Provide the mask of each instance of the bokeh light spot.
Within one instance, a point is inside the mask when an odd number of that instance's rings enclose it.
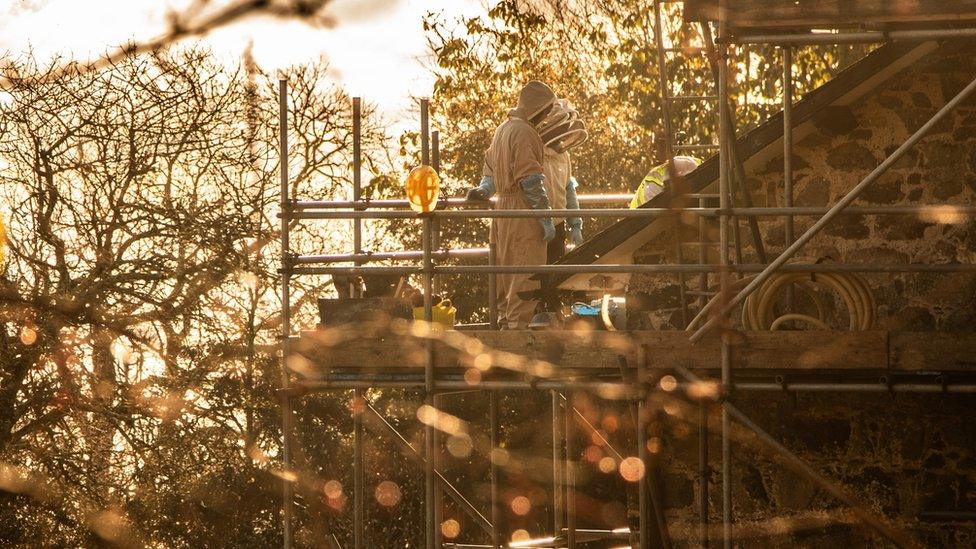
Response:
[[[29,346],[34,344],[37,340],[38,336],[37,331],[33,327],[29,326],[23,326],[20,332],[19,337],[22,344]]]
[[[662,448],[662,443],[660,438],[656,437],[653,437],[648,440],[646,445],[649,452],[653,454],[656,454],[660,452]]]
[[[441,525],[441,530],[442,534],[445,538],[452,539],[457,538],[460,534],[461,528],[460,524],[457,520],[453,519],[449,519],[444,521]]]
[[[481,371],[475,368],[470,368],[465,371],[464,375],[464,379],[467,384],[472,386],[477,385],[481,382],[482,376]]]
[[[380,504],[386,507],[391,507],[395,506],[400,502],[401,496],[401,492],[400,488],[396,483],[387,480],[380,483],[377,486],[375,490],[375,498]]]
[[[488,353],[477,354],[473,361],[473,364],[475,368],[481,371],[487,371],[491,368],[493,363],[492,358]]]
[[[531,501],[527,497],[523,496],[518,496],[513,498],[510,505],[512,510],[516,515],[523,516],[528,514],[531,509]]]
[[[589,445],[584,451],[583,455],[586,460],[592,463],[597,463],[604,455],[603,450],[599,447],[595,445]]]
[[[659,382],[659,385],[662,390],[666,392],[670,392],[674,391],[677,387],[677,381],[675,377],[671,375],[664,375]]]
[[[464,433],[463,433],[449,437],[446,444],[448,452],[456,458],[466,458],[472,453],[473,444],[470,436]]]
[[[644,464],[639,458],[631,456],[633,457],[628,457],[621,461],[619,468],[620,475],[626,480],[630,482],[638,482],[644,475]]]
[[[343,493],[342,485],[339,481],[335,480],[329,480],[324,484],[323,490],[326,496],[331,499],[335,499],[341,497]]]

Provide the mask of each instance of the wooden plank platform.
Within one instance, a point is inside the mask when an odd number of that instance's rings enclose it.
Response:
[[[720,342],[716,336],[694,344],[689,343],[687,333],[674,331],[593,332],[561,331],[489,331],[451,332],[433,334],[435,368],[460,370],[475,367],[486,370],[489,366],[546,377],[557,372],[584,371],[614,373],[619,372],[622,357],[632,369],[642,351],[649,369],[668,369],[677,364],[696,370],[714,370],[719,368]],[[746,332],[731,336],[735,370],[772,371],[898,371],[903,372],[976,371],[976,333],[903,332],[785,331],[781,332]],[[423,370],[425,357],[424,338],[414,336],[328,330],[304,332],[291,343],[289,365],[296,371],[311,377],[328,377],[329,371],[342,370],[395,373],[415,373]]]

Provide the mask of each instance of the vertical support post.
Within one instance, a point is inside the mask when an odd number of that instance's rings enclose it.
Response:
[[[708,530],[709,520],[708,509],[709,505],[708,494],[709,467],[708,462],[708,441],[707,406],[703,400],[699,406],[699,451],[700,471],[699,490],[700,496],[699,517],[699,540],[702,548],[708,548]],[[699,264],[706,264],[705,249],[704,245],[706,229],[706,220],[704,216],[699,216],[699,240],[703,243],[699,248]],[[705,293],[708,287],[708,273],[701,273],[700,280],[699,311],[707,304],[707,297]],[[699,202],[699,207],[703,208],[707,206],[705,197],[700,197]]]
[[[498,293],[496,273],[492,272],[488,274],[488,296],[489,324],[491,329],[495,330],[499,329],[498,316]],[[494,267],[497,263],[497,249],[494,236],[494,220],[492,220],[490,225],[489,248],[489,266]]]
[[[784,197],[783,206],[788,207],[793,207],[793,167],[792,163],[793,145],[793,77],[792,73],[793,53],[792,46],[783,46],[783,109],[784,135],[783,139],[784,147]],[[785,245],[790,246],[794,240],[794,217],[790,215],[785,218]],[[791,283],[788,288],[787,297],[788,312],[792,312],[795,305],[795,298],[794,287]]]
[[[281,214],[280,232],[282,255],[282,280],[281,285],[282,327],[281,332],[283,349],[282,353],[281,382],[283,391],[282,398],[282,467],[289,472],[292,468],[292,441],[293,419],[292,403],[288,391],[290,384],[287,363],[289,347],[288,343],[291,330],[290,313],[290,271],[291,267],[289,237],[289,211],[290,213],[288,162],[288,118],[287,79],[281,78],[279,82],[279,155]],[[283,478],[282,518],[283,522],[283,548],[290,549],[293,545],[293,513],[294,487],[292,479]]]
[[[434,457],[436,453],[434,442],[434,428],[428,423],[425,427],[425,493],[426,543],[427,549],[435,549],[435,532],[439,526],[436,522]],[[423,232],[422,236],[423,258],[424,321],[432,323],[433,262],[431,245],[432,241],[432,218],[428,216],[423,219]],[[425,405],[434,406],[434,356],[433,339],[427,338],[425,342]],[[427,99],[421,99],[421,126],[422,164],[430,165],[428,113],[429,104]]]
[[[699,242],[698,251],[698,259],[699,265],[705,265],[707,262],[706,245],[707,239],[706,235],[707,231],[707,220],[705,216],[698,216],[698,238]],[[706,305],[708,300],[705,294],[708,288],[708,272],[702,272],[699,276],[699,287],[698,306],[700,311]],[[707,199],[703,196],[699,196],[698,203],[699,208],[703,208],[707,207]]]
[[[783,89],[784,151],[784,207],[793,207],[793,169],[792,165],[793,143],[793,103],[792,46],[783,46]],[[785,236],[787,245],[792,244],[794,237],[794,217],[790,215],[786,217]]]
[[[440,548],[443,546],[443,535],[442,531],[443,517],[443,508],[444,492],[435,485],[434,496],[434,539],[435,547]],[[434,451],[432,459],[435,472],[443,471],[443,466],[441,458],[441,445],[442,437],[439,429],[434,429],[433,447]],[[433,404],[436,409],[441,410],[444,396],[436,393],[433,398]]]
[[[354,549],[363,549],[365,545],[364,526],[365,521],[364,506],[364,476],[363,455],[364,429],[363,420],[365,393],[364,389],[356,389],[354,393],[353,417],[354,423],[354,506],[353,526]]]
[[[720,127],[720,189],[719,196],[721,213],[720,218],[720,289],[723,299],[728,299],[729,283],[729,253],[728,248],[729,226],[729,191],[730,141],[727,137],[731,129],[730,122],[728,96],[728,46],[726,40],[726,29],[727,3],[722,1],[719,24],[718,58],[719,80],[718,84]],[[726,549],[732,549],[731,526],[732,522],[731,495],[731,467],[730,420],[728,413],[723,408],[722,417],[722,470],[723,514],[723,544]],[[723,389],[726,395],[731,382],[730,353],[727,335],[723,333],[721,337],[721,371]],[[728,311],[724,311],[720,321],[723,327],[727,328]]]
[[[573,391],[568,391],[565,396],[565,402],[564,425],[566,454],[565,469],[565,475],[566,497],[565,501],[566,511],[567,545],[568,549],[576,549],[576,512],[575,461],[576,455],[573,443],[573,417],[572,413],[573,407]]]
[[[435,545],[435,501],[434,456],[436,452],[434,444],[434,427],[426,423],[425,428],[425,505],[426,527],[426,543],[428,549],[434,549]],[[423,268],[424,320],[428,323],[432,323],[432,280],[433,266],[431,248],[431,218],[426,216],[423,220]],[[434,406],[434,356],[433,341],[430,337],[425,340],[425,405]]]
[[[431,132],[431,165],[435,172],[440,173],[440,132],[436,130]],[[440,219],[433,220],[433,237],[432,246],[433,250],[437,251],[441,250],[441,234]],[[435,276],[433,284],[435,293],[442,294],[442,276]]]
[[[489,456],[490,466],[490,505],[491,527],[491,544],[494,549],[502,549],[500,526],[499,469],[495,455],[495,451],[499,446],[499,422],[498,417],[499,411],[498,392],[493,390],[489,390],[489,425],[490,447]]]
[[[639,458],[644,467],[644,476],[638,481],[639,523],[639,549],[651,549],[651,506],[649,486],[651,473],[651,465],[648,458],[647,437],[647,422],[646,395],[642,394],[638,403],[635,416],[637,449]],[[637,387],[646,387],[646,348],[641,344],[637,349]]]
[[[555,390],[551,390],[552,410],[552,469],[553,525],[554,535],[558,535],[563,526],[564,511],[563,490],[563,427],[561,395]]]
[[[703,399],[699,405],[699,453],[700,469],[699,490],[700,494],[699,511],[700,516],[699,525],[700,546],[707,549],[709,541],[708,527],[709,523],[709,484],[710,470],[708,460],[708,408],[706,403]]]
[[[362,164],[361,151],[361,97],[353,97],[353,104],[353,195],[352,197],[354,202],[360,201],[362,197],[361,168]],[[357,218],[353,220],[353,228],[354,250],[356,254],[362,253],[362,220]]]
[[[443,492],[435,488],[434,510],[435,534],[435,544],[438,548],[442,547],[443,541],[441,526],[443,522]],[[440,154],[439,131],[434,130],[431,134],[431,166],[439,175],[440,169]],[[431,246],[432,250],[440,250],[441,246],[440,239],[440,220],[435,218],[432,222],[432,239]],[[440,430],[435,430],[434,445],[435,450],[434,457],[434,464],[435,470],[441,470],[440,456],[441,440]],[[432,291],[439,294],[441,290],[439,277],[435,276],[432,283]],[[443,400],[442,395],[434,395],[434,404],[437,409],[441,408]]]
[[[439,137],[440,133],[437,129],[431,132],[431,164],[435,171],[440,170],[440,150]]]
[[[430,142],[429,119],[429,100],[426,98],[422,98],[420,104],[421,130],[421,163],[424,165],[430,165]]]
[[[364,512],[364,478],[363,455],[364,430],[363,421],[363,410],[365,398],[365,392],[361,389],[354,390],[353,421],[354,438],[353,505],[353,541],[354,549],[363,549],[365,545],[364,528],[365,517]],[[362,162],[361,153],[361,98],[353,97],[353,201],[358,203],[362,198],[361,171]],[[359,255],[362,251],[362,221],[356,218],[353,225],[354,252]],[[362,263],[357,261],[357,265]]]
[[[699,517],[699,540],[702,548],[708,548],[708,532],[709,520],[708,509],[709,505],[708,494],[709,469],[708,460],[708,441],[707,408],[704,401],[700,404],[699,417],[699,450],[700,472],[699,490],[700,496]],[[702,243],[699,247],[699,264],[706,264],[706,258],[705,248],[707,219],[703,216],[699,216],[698,222],[699,226],[699,239]],[[708,273],[701,273],[699,283],[699,310],[705,306],[708,299],[705,293],[708,287]],[[707,200],[703,197],[699,197],[699,207],[703,208],[707,207]],[[712,43],[709,36],[708,43]]]

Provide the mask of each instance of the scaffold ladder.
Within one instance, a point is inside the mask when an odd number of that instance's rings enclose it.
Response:
[[[681,17],[675,18],[687,34],[701,40],[701,46],[678,47],[666,37],[664,4],[684,4],[680,1],[654,0],[654,34],[659,77],[664,153],[671,174],[675,174],[673,162],[674,155],[686,152],[713,153],[721,146],[716,143],[685,143],[677,137],[684,132],[674,127],[675,108],[697,102],[706,104],[717,115],[718,97],[717,93],[718,83],[717,67],[711,29],[706,21],[697,26]],[[669,56],[674,55],[705,55],[710,74],[704,77],[701,81],[713,81],[714,92],[705,94],[676,93],[673,75],[668,66]],[[685,242],[682,233],[684,227],[676,217],[672,229],[674,233],[675,258],[678,263],[685,263],[683,248],[687,245],[697,246],[697,260],[700,265],[707,262],[706,248],[717,244],[706,239],[706,224],[700,220],[697,227],[698,241]],[[679,296],[681,303],[682,328],[687,325],[689,303],[697,298],[699,308],[703,306],[710,295],[708,274],[699,277],[697,290],[689,290],[684,275],[679,276]],[[669,179],[674,207],[685,207],[687,201],[697,198],[699,207],[710,206],[709,201],[718,200],[718,195],[699,194],[694,196],[686,194],[682,178],[672,175]],[[741,194],[741,200],[747,207],[753,204],[745,187],[744,170],[737,155],[733,154],[733,168],[741,193],[737,193],[735,188],[731,191],[730,202],[734,208],[736,194]],[[755,217],[750,217],[749,222],[753,245],[761,262],[766,262],[765,250]],[[733,219],[732,243],[737,261],[742,262],[742,247],[738,220]],[[734,151],[736,141],[734,119],[730,125],[733,130],[729,138]],[[719,135],[719,131],[712,131],[709,135]]]

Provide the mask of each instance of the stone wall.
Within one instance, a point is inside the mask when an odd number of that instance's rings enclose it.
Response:
[[[926,546],[961,547],[976,544],[976,522],[923,521],[925,511],[976,511],[976,423],[971,419],[976,401],[972,396],[874,395],[784,395],[754,394],[739,397],[740,406],[763,427],[830,477],[842,481],[860,502],[910,530]],[[976,48],[950,43],[895,77],[849,108],[824,110],[815,120],[816,131],[795,144],[795,205],[824,206],[835,203],[976,75]],[[743,546],[795,547],[882,545],[878,538],[857,524],[837,501],[798,475],[760,455],[754,443],[736,443],[734,453],[734,513],[741,524],[790,528],[813,525],[792,534],[751,536],[741,542]],[[976,225],[970,217],[948,214],[939,216],[842,216],[806,247],[801,259],[867,263],[976,263]],[[855,202],[859,205],[976,204],[976,100],[969,99]],[[976,275],[970,273],[865,275],[878,301],[877,328],[893,330],[973,331],[976,327]],[[682,429],[672,437],[666,478],[672,518],[679,537],[696,539],[697,497],[697,433]],[[649,311],[631,315],[637,328],[672,329],[679,324],[676,280],[650,276],[634,278],[630,292],[643,295]],[[757,207],[783,205],[781,155],[751,175],[750,184]],[[783,220],[762,220],[763,238],[772,255],[784,249]],[[659,243],[646,245],[636,256],[638,262],[672,262],[671,249]],[[824,294],[833,326],[846,326],[844,305]],[[721,484],[713,484],[709,494],[713,521],[720,521]],[[710,437],[712,467],[719,467],[719,437]],[[796,218],[796,235],[802,234],[815,219]],[[745,262],[757,261],[754,252],[747,246]],[[748,241],[748,226],[743,222],[742,235]],[[711,426],[719,426],[718,416],[711,417]]]
[[[784,395],[756,393],[737,402],[747,415],[818,470],[841,485],[868,510],[882,515],[907,530],[926,547],[971,547],[976,541],[976,525],[971,521],[926,520],[926,512],[976,511],[976,434],[971,417],[975,400],[970,396],[815,394]],[[874,532],[861,525],[842,504],[803,476],[770,458],[763,446],[741,429],[733,430],[733,512],[741,547],[792,547],[885,546]],[[668,466],[665,478],[673,535],[693,546],[697,538],[698,494],[698,431],[680,428],[671,431]],[[709,492],[710,519],[717,529],[721,523],[720,419],[716,412],[710,418],[709,454],[713,474]],[[712,538],[719,539],[720,528]]]
[[[826,206],[836,202],[976,75],[976,48],[947,45],[901,73],[849,108],[829,108],[815,118],[816,131],[795,144],[794,177],[796,206]],[[867,263],[973,263],[976,259],[976,225],[970,217],[947,214],[935,216],[841,216],[799,254],[801,259]],[[887,205],[976,204],[976,99],[965,102],[860,197],[856,205]],[[976,323],[976,274],[930,274],[866,275],[878,301],[878,327],[889,329],[971,331]],[[650,293],[651,308],[637,327],[666,329],[679,325],[672,313],[678,304],[674,280],[658,276],[635,276],[630,291]],[[782,206],[782,155],[749,176],[756,206]],[[761,217],[761,228],[767,249],[773,254],[784,249],[784,220]],[[636,261],[673,261],[673,254],[663,238],[638,252]],[[798,236],[812,224],[815,218],[797,217],[795,223]],[[744,261],[757,261],[751,247],[746,245]],[[698,254],[691,243],[685,247],[685,256],[693,258]],[[744,244],[751,238],[745,222],[740,230]],[[685,240],[696,240],[693,232]]]

